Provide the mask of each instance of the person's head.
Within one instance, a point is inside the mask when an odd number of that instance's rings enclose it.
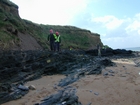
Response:
[[[53,33],[53,31],[54,30],[50,29],[50,33]]]
[[[59,32],[56,32],[56,35],[59,35]]]

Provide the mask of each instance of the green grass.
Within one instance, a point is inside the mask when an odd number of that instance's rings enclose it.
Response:
[[[18,37],[17,37],[11,34],[13,33],[8,32],[6,28],[8,27],[12,27],[13,29],[17,29],[19,33],[20,32],[25,34],[29,34],[33,36],[39,43],[43,48],[48,49],[49,45],[47,43],[47,38],[49,34],[49,30],[52,28],[55,32],[56,31],[60,32],[62,43],[60,44],[64,45],[60,47],[65,48],[69,48],[67,47],[71,46],[75,48],[80,48],[87,49],[92,46],[96,44],[98,42],[100,42],[100,39],[98,38],[95,39],[90,33],[89,35],[90,31],[88,30],[82,29],[72,26],[65,26],[53,25],[49,25],[37,24],[30,21],[29,20],[21,19],[19,17],[7,12],[1,7],[0,8],[0,43],[1,47],[3,45],[8,46],[12,43],[18,44],[20,42]],[[11,6],[13,6],[16,8],[18,8],[18,6],[13,3],[9,2],[9,0],[1,0],[0,2],[2,2],[6,3]],[[6,21],[3,20],[7,19],[6,20]],[[97,34],[94,35],[97,36]]]
[[[2,31],[0,31],[0,46],[2,49],[6,49],[10,47],[12,45],[14,45],[14,43],[18,43],[19,39],[17,37],[13,36],[6,32]]]
[[[8,32],[7,28],[10,27],[16,29],[20,28],[22,25],[18,24],[21,22],[17,20],[19,20],[19,19],[11,14],[6,12],[6,11],[1,10],[0,13],[0,48],[5,49],[6,49],[12,45],[20,43],[19,42],[19,38],[17,36],[13,35],[11,34],[13,33]]]
[[[69,34],[60,35],[62,36],[62,43],[65,43],[64,47],[65,45],[65,47],[72,46],[81,48],[85,48],[89,47],[89,45],[85,43],[89,43],[89,39],[87,35],[83,35]]]

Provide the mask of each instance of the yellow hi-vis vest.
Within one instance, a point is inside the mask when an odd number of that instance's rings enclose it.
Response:
[[[56,36],[58,35],[55,35],[55,42],[60,42],[60,35]]]

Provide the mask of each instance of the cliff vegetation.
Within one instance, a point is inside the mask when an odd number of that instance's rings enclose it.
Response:
[[[52,25],[36,24],[31,21],[20,18],[18,11],[18,6],[10,1],[8,0],[0,0],[0,49],[7,50],[11,49],[20,50],[18,49],[28,50],[45,49],[49,49],[49,45],[47,42],[47,37],[51,28],[55,31],[59,31],[60,34],[62,39],[61,48],[66,49],[70,47],[68,46],[72,46],[73,48],[88,49],[95,48],[97,43],[99,43],[102,45],[103,45],[100,38],[100,35],[96,33],[92,33],[90,30],[82,29],[79,28],[74,26],[68,26]],[[34,41],[31,40],[35,39],[34,40]],[[29,46],[30,44],[30,48]]]

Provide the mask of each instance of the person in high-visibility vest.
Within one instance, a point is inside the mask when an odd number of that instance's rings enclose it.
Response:
[[[59,32],[56,32],[54,36],[55,38],[55,51],[60,51],[60,47],[61,39]]]
[[[54,50],[55,44],[54,46],[55,42],[54,44],[55,38],[55,34],[54,34],[52,29],[50,29],[50,34],[48,36],[48,41],[50,45],[50,50],[53,51],[54,51]]]

